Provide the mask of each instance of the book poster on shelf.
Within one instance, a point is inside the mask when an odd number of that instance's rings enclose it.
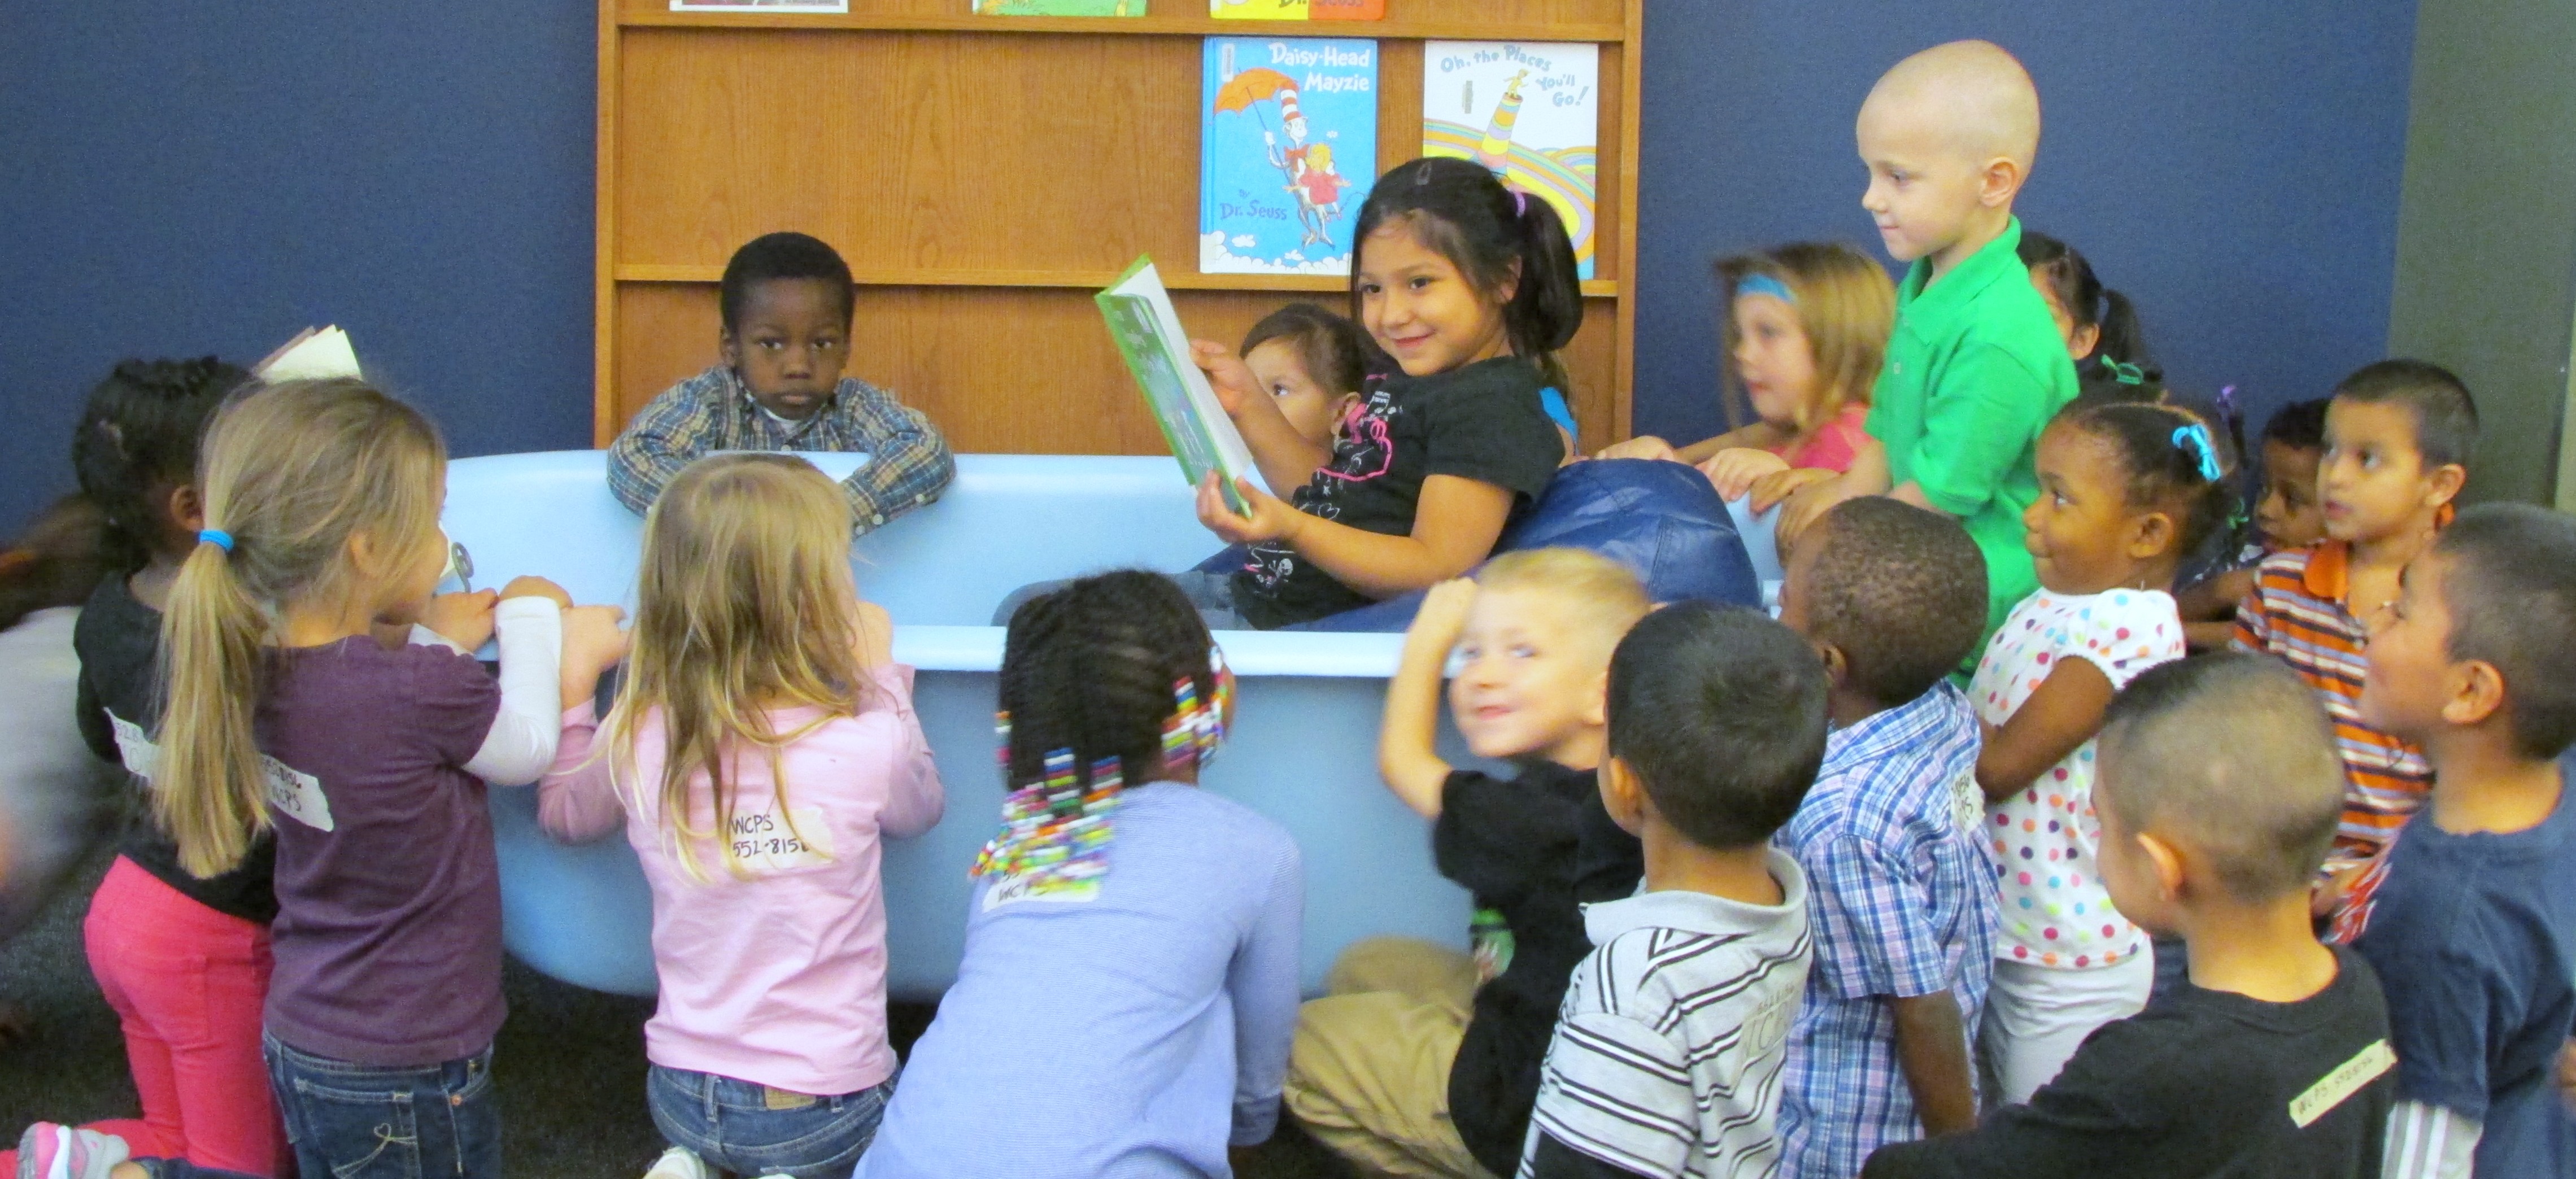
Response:
[[[1428,41],[1424,44],[1423,85],[1424,155],[1472,159],[1492,169],[1512,187],[1547,200],[1562,217],[1574,246],[1581,278],[1594,278],[1596,257],[1597,153],[1599,129],[1599,51],[1594,43]]]
[[[671,0],[670,11],[792,13],[815,14],[847,14],[849,0]]]
[[[979,15],[1016,16],[1141,17],[1147,15],[1148,0],[969,0],[970,11]]]
[[[1377,171],[1378,44],[1366,39],[1212,37],[1205,39],[1199,271],[1208,274],[1269,274],[1348,275],[1351,263],[1352,231]]]
[[[1211,16],[1218,19],[1273,20],[1305,21],[1309,19],[1309,0],[1209,0]]]

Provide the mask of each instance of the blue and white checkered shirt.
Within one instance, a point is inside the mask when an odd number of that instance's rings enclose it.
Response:
[[[891,395],[855,378],[841,378],[832,397],[805,421],[786,421],[761,409],[731,366],[719,364],[664,391],[637,414],[609,448],[609,479],[612,492],[630,509],[641,515],[679,471],[695,459],[724,450],[867,452],[871,459],[842,483],[851,503],[857,532],[869,532],[894,516],[937,499],[955,475],[954,459],[942,434],[920,411],[904,406]]]
[[[1894,1010],[1883,996],[1914,997],[1948,991],[1957,999],[1971,1044],[1986,995],[1999,916],[1992,864],[1977,840],[1982,801],[1973,778],[1980,742],[1977,720],[1961,690],[1944,681],[1922,697],[1831,733],[1819,778],[1776,843],[1796,858],[1809,877],[1814,959],[1801,1012],[1790,1040],[1780,1115],[1784,1175],[1850,1179],[1879,1145],[1921,1137],[1915,1102],[1896,1055]]]

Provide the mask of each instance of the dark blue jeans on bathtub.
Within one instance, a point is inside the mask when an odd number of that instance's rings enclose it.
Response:
[[[648,1099],[653,1120],[669,1143],[692,1150],[713,1166],[747,1177],[783,1174],[800,1179],[844,1179],[874,1138],[897,1082],[893,1079],[858,1093],[820,1097],[790,1093],[747,1081],[654,1065],[648,1078]]]
[[[413,1067],[374,1066],[336,1060],[302,1052],[268,1036],[263,1046],[285,1131],[294,1149],[300,1174],[315,1179],[412,1179],[431,1176],[464,1179],[495,1179],[502,1174],[499,1113],[491,1075],[492,1049],[458,1060]]]

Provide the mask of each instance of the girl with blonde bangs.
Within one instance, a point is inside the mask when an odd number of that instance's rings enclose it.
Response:
[[[552,761],[563,700],[586,694],[623,647],[613,607],[572,608],[559,586],[523,576],[501,592],[432,596],[449,556],[438,522],[444,495],[444,443],[422,414],[356,379],[261,386],[219,412],[203,445],[199,479],[205,524],[169,591],[162,638],[168,692],[156,749],[141,751],[156,786],[156,811],[186,871],[204,877],[233,869],[262,830],[274,832],[273,970],[263,1018],[269,1078],[301,1173],[321,1175],[392,1163],[422,1174],[498,1175],[500,1142],[490,1048],[502,1019],[500,898],[486,783],[529,784]],[[418,1132],[397,1141],[378,1133],[388,1102],[414,1109]],[[498,682],[469,654],[498,631],[502,656]]]
[[[1757,420],[1717,436],[1677,449],[1661,438],[1644,436],[1606,448],[1598,457],[1667,459],[1699,465],[1725,499],[1741,498],[1761,479],[1792,468],[1845,471],[1867,441],[1863,427],[1893,325],[1895,292],[1886,271],[1868,256],[1839,243],[1795,243],[1722,259],[1714,267],[1729,307],[1722,334],[1728,383],[1741,392]]]
[[[647,1025],[648,1107],[669,1144],[651,1179],[705,1179],[717,1168],[748,1176],[845,1176],[873,1138],[897,1069],[885,1025],[885,916],[879,876],[881,840],[926,832],[943,811],[943,790],[911,700],[911,669],[893,663],[886,611],[859,598],[850,563],[852,516],[843,491],[805,460],[784,454],[723,454],[685,467],[647,513],[632,654],[617,701],[602,727],[586,699],[567,708],[555,768],[540,786],[540,822],[553,838],[584,842],[624,828],[652,890],[660,1007]]]

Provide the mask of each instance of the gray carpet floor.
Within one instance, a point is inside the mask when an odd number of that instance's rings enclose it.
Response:
[[[605,995],[559,983],[512,961],[503,982],[510,1012],[496,1049],[495,1078],[501,1091],[507,1165],[513,1176],[576,1179],[638,1177],[664,1147],[641,1099],[646,1069],[640,1028],[652,1011],[652,1000]],[[138,1113],[115,1016],[100,996],[82,950],[80,919],[109,858],[102,853],[51,905],[38,923],[0,948],[0,1001],[16,1006],[27,1026],[26,1037],[0,1049],[0,1131],[10,1146],[23,1125],[37,1119],[73,1122]],[[1237,1172],[1248,1179],[1321,1179],[1346,1173],[1332,1157],[1283,1120],[1283,1131],[1265,1146],[1236,1152]],[[904,1050],[929,1022],[930,1007],[899,1004],[888,1014],[897,1046]]]

